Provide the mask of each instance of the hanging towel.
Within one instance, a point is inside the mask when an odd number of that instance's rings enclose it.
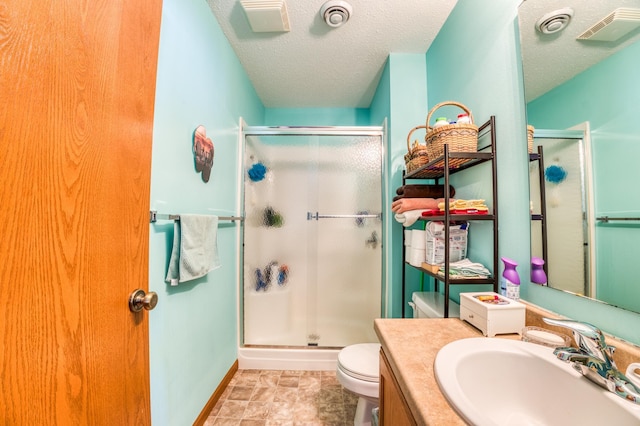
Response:
[[[180,220],[174,222],[174,238],[172,251],[167,274],[166,281],[172,285],[199,278],[220,266],[217,245],[218,216],[212,215],[180,215]]]
[[[419,209],[421,210],[410,210],[400,213],[395,214],[395,220],[400,223],[405,227],[408,227],[412,225],[421,217],[422,213],[427,210]]]

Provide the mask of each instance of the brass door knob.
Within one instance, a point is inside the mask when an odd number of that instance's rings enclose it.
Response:
[[[158,296],[155,292],[151,292],[147,293],[141,289],[135,289],[131,294],[129,300],[129,309],[133,312],[139,312],[143,309],[148,310],[154,309],[157,304],[158,300]]]

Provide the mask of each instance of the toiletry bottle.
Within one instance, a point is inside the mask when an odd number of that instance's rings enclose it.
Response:
[[[545,272],[543,268],[544,260],[538,257],[533,256],[531,262],[531,282],[541,285],[546,286],[547,284],[547,277]]]
[[[459,114],[457,117],[457,123],[460,124],[470,124],[471,122],[470,117],[467,115],[469,114]]]
[[[445,117],[438,117],[433,127],[434,129],[449,124],[448,119]]]
[[[503,295],[513,300],[519,300],[519,293],[520,279],[518,274],[516,270],[517,264],[514,260],[504,257],[500,257],[504,264],[504,270],[502,275],[501,284],[501,289],[505,289]]]

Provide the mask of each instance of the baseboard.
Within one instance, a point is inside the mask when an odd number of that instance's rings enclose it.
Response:
[[[203,426],[205,423],[209,415],[220,398],[222,394],[229,384],[234,375],[238,370],[238,361],[236,360],[222,380],[214,392],[196,420],[194,421],[193,426]]]

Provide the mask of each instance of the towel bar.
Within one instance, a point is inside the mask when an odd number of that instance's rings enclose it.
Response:
[[[610,221],[640,221],[640,217],[626,217],[614,218],[606,216],[601,216],[603,217],[597,217],[596,220],[601,221],[606,223]]]
[[[375,218],[380,219],[382,214],[360,214],[342,215],[338,214],[332,215],[320,215],[317,211],[314,215],[312,212],[307,212],[307,220],[314,220],[329,218],[353,218],[358,219],[371,218]]]
[[[169,220],[180,221],[180,215],[174,214],[160,214],[156,211],[152,210],[150,212],[150,223],[154,223],[158,220]],[[233,221],[231,222],[239,221],[243,221],[245,218],[238,216],[219,216],[218,219],[224,221]]]

